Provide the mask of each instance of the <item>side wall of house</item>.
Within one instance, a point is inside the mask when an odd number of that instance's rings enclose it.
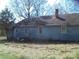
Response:
[[[13,35],[13,37],[18,38],[16,39],[20,38],[29,38],[35,40],[40,40],[38,41],[43,40],[65,40],[76,41],[74,40],[79,41],[79,26],[68,26],[65,30],[67,31],[63,32],[62,31],[60,26],[44,26],[43,28],[42,26],[40,30],[38,27],[24,27],[20,28],[22,27],[16,28],[15,29]],[[27,40],[28,40],[29,39],[27,39]]]

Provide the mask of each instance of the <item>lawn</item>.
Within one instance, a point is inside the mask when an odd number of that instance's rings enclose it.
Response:
[[[76,59],[74,58],[79,59],[79,44],[74,43],[70,44],[69,43],[65,44],[54,44],[56,43],[48,44],[41,44],[35,43],[37,44],[33,43],[17,43],[13,42],[1,41],[0,46],[0,59]]]
[[[18,59],[18,57],[10,54],[6,54],[2,53],[0,55],[0,59]]]

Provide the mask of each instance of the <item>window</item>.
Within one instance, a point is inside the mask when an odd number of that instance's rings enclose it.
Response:
[[[42,32],[42,26],[38,26],[38,30],[41,35]]]
[[[42,33],[42,27],[40,27],[39,30],[40,33]]]
[[[62,33],[66,33],[67,31],[67,25],[65,23],[61,25],[61,31]]]

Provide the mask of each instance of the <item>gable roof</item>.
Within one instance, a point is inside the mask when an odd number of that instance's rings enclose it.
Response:
[[[63,21],[60,19],[56,17],[54,16],[56,15],[51,16],[53,15],[49,16],[44,16],[36,17],[32,17],[29,21],[27,18],[22,20],[23,21],[18,22],[17,25],[33,25],[31,26],[35,25],[33,26],[38,25],[60,25],[64,23],[66,23],[70,25],[79,25],[79,13],[72,13],[74,14],[70,14],[58,15],[63,19],[65,19],[65,21]]]
[[[44,21],[40,20],[40,18],[38,17],[32,17],[29,21],[28,18],[24,19],[16,24],[17,25],[23,25],[32,26],[39,25],[43,25],[48,24]]]

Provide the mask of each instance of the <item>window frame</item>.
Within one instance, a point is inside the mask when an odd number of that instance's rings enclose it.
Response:
[[[65,23],[61,24],[61,33],[67,33],[67,25],[68,24]]]

